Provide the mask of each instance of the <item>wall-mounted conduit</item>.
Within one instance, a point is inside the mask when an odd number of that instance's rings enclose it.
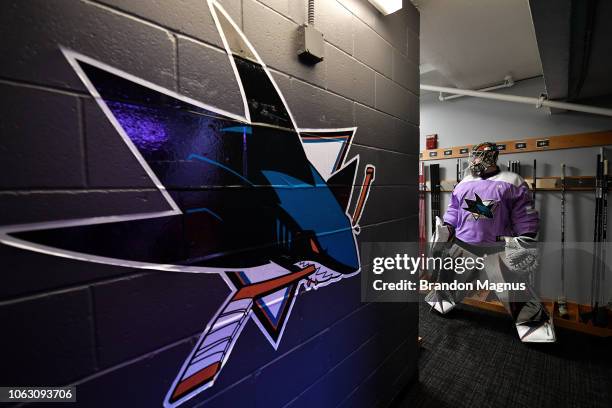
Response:
[[[308,25],[313,26],[314,26],[315,22],[315,0],[308,0]]]

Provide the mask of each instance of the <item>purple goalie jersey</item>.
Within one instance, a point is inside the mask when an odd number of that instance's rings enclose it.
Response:
[[[497,174],[486,179],[469,175],[462,180],[455,188],[452,194],[451,199],[443,220],[455,228],[455,235],[459,240],[470,243],[490,243],[495,242],[499,236],[517,236],[529,233],[537,233],[539,221],[538,213],[533,207],[532,197],[524,180],[518,175],[511,172],[502,171]]]

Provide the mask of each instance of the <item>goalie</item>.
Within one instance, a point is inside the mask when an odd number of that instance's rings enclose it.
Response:
[[[494,143],[486,142],[474,146],[470,154],[469,165],[470,175],[466,176],[455,188],[443,220],[437,217],[435,231],[433,231],[434,254],[445,246],[446,256],[470,258],[485,257],[485,267],[479,270],[473,269],[462,273],[442,271],[437,276],[438,281],[456,280],[463,283],[483,278],[496,283],[523,281],[527,289],[519,293],[507,291],[497,292],[497,296],[514,319],[520,339],[524,342],[555,342],[555,335],[552,320],[528,283],[529,277],[538,267],[538,253],[535,239],[538,231],[539,219],[526,183],[520,176],[512,172],[501,171],[497,165],[498,151]],[[458,291],[432,291],[425,298],[426,302],[439,313],[447,313],[469,293]],[[500,251],[500,242],[505,245]]]

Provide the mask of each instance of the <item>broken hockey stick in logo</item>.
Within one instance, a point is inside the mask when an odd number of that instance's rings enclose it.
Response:
[[[365,203],[369,195],[371,185],[375,178],[375,168],[371,165],[367,165],[366,168],[363,185],[362,186],[352,219],[353,219],[352,223],[358,234],[359,231],[359,222],[361,218],[363,211]]]
[[[248,285],[242,287],[229,297],[216,316],[202,334],[198,343],[184,364],[167,397],[167,405],[173,404],[197,390],[202,391],[212,385],[234,345],[247,321],[255,300],[267,294],[274,293],[309,276],[315,272],[315,267],[311,265],[305,268],[290,274]]]

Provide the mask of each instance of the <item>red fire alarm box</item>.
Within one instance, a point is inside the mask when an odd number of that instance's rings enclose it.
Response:
[[[438,147],[438,136],[437,134],[433,134],[431,135],[427,135],[426,138],[426,149],[430,150],[433,149],[437,149]]]

